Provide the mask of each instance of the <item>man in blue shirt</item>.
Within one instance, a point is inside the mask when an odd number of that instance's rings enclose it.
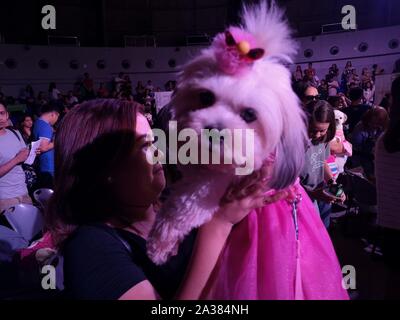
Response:
[[[45,188],[53,188],[54,166],[54,144],[53,140],[54,132],[53,126],[55,125],[59,118],[60,114],[59,108],[54,104],[50,104],[42,106],[42,114],[40,118],[35,121],[33,128],[33,138],[35,141],[41,139],[41,144],[40,146],[41,154],[39,157],[39,183],[40,187]]]

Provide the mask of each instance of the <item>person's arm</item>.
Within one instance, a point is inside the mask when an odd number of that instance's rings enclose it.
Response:
[[[335,137],[329,144],[330,148],[331,151],[335,154],[343,154],[345,150],[344,149],[343,142],[339,141],[341,140]]]
[[[324,178],[325,182],[328,182],[333,180],[333,176],[330,168],[326,161],[324,163]]]
[[[46,139],[42,138],[39,150],[43,153],[53,149],[54,147],[54,142],[52,142],[48,139]]]
[[[119,298],[118,300],[160,300],[159,296],[154,288],[148,280],[144,280],[136,285],[130,289]]]
[[[53,130],[50,126],[46,126],[42,125],[44,126],[39,127],[36,135],[41,141],[40,148],[39,148],[42,153],[46,152],[53,149],[54,147],[54,143],[52,142],[53,134]]]
[[[23,162],[28,158],[29,154],[29,149],[25,148],[24,148],[18,152],[18,153],[14,158],[0,166],[0,178],[1,178],[11,171],[14,167]]]

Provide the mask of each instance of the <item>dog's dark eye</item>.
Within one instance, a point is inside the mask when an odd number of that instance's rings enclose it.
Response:
[[[257,115],[256,111],[252,108],[246,108],[242,110],[240,114],[241,118],[247,123],[249,123],[253,122],[257,120]]]
[[[208,90],[206,91],[204,91],[200,92],[199,97],[202,107],[209,107],[213,105],[215,103],[216,99],[214,93]]]

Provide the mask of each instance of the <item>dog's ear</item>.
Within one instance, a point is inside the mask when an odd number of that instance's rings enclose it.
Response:
[[[348,118],[347,115],[344,113],[343,112],[343,116],[344,118],[343,123],[347,123],[346,122]]]
[[[275,162],[274,167],[273,174],[271,178],[270,187],[278,190],[287,188],[295,182],[303,168],[307,141],[306,118],[300,107],[300,103],[296,95],[291,90],[288,93],[280,96],[281,108],[283,123],[283,132],[276,148]]]

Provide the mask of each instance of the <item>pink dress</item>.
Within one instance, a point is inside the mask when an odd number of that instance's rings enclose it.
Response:
[[[333,300],[348,300],[347,291],[342,286],[342,273],[330,238],[314,206],[303,188],[297,185],[297,193],[302,195],[302,199],[297,206],[297,223],[294,222],[292,204],[285,200],[274,203],[253,211],[233,229],[216,267],[203,293],[202,299],[233,300],[320,300],[324,299]],[[295,225],[299,226],[297,237]]]

